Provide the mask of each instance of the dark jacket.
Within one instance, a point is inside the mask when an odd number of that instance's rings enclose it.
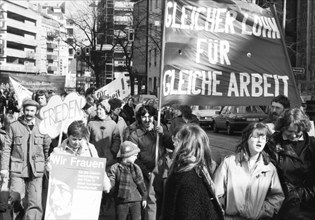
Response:
[[[190,123],[193,123],[199,125],[200,125],[200,123],[197,117],[193,113],[191,116],[191,119],[186,123],[184,120],[182,116],[179,116],[172,119],[170,127],[170,132],[173,136],[183,125]]]
[[[22,116],[16,121],[11,124],[9,129],[6,135],[4,148],[3,153],[1,157],[1,170],[9,170],[10,166],[11,175],[19,177],[31,177],[31,172],[35,177],[39,177],[43,176],[45,163],[48,157],[48,153],[49,147],[51,140],[48,135],[44,135],[39,132],[39,126],[40,120],[36,118],[34,127],[31,131],[28,126],[24,120]]]
[[[136,123],[129,136],[128,139],[129,140],[134,143],[139,147],[141,151],[139,152],[137,160],[135,162],[141,169],[145,178],[149,179],[150,177],[149,173],[152,172],[155,167],[155,157],[157,133],[154,131],[145,131],[140,124]],[[164,153],[164,143],[168,140],[170,135],[166,127],[164,125],[163,128],[164,134],[160,136],[159,145],[159,153],[158,157],[162,156]]]
[[[217,199],[215,198],[213,186],[206,180],[204,175],[198,174],[194,169],[188,172],[176,173],[172,173],[168,178],[166,183],[165,194],[165,198],[162,211],[162,220],[204,220],[223,219],[223,214],[222,209]]]
[[[131,125],[134,121],[135,123],[135,115],[134,111],[135,107],[134,103],[131,108],[128,103],[126,103],[123,108],[122,112],[122,116],[125,120],[127,124],[127,125]]]
[[[285,196],[285,200],[279,214],[280,218],[286,219],[293,219],[301,215],[312,216],[314,220],[315,213],[314,209],[315,205],[315,138],[310,136],[305,132],[303,133],[304,141],[300,142],[295,148],[295,143],[287,140],[283,140],[281,132],[276,132],[268,142],[265,149],[269,153],[274,164],[276,166]],[[299,156],[295,149],[300,149]]]

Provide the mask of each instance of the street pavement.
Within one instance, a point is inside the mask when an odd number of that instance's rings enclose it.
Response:
[[[222,161],[224,157],[232,154],[235,152],[235,148],[238,143],[240,143],[241,139],[241,133],[236,133],[232,135],[228,135],[224,132],[216,133],[213,132],[213,130],[205,129],[206,132],[210,140],[210,144],[212,148],[213,159],[218,163]]]

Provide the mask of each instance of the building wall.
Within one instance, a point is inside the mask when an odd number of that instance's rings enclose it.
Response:
[[[63,14],[62,10],[58,10],[59,15],[54,18],[52,11],[39,5],[35,5],[25,1],[1,0],[1,24],[1,40],[0,42],[3,48],[0,55],[0,68],[1,72],[28,74],[43,74],[66,75],[69,71],[69,60],[73,59],[74,52],[69,56],[69,47],[63,40],[67,38],[67,31],[66,20],[59,13]],[[48,16],[48,10],[50,14]]]
[[[2,51],[0,55],[0,72],[25,73],[36,73],[38,69],[36,58],[36,53],[38,34],[38,21],[39,17],[37,13],[30,9],[25,2],[2,0],[1,12],[1,45]]]
[[[147,75],[146,71],[147,59],[147,51],[146,44],[147,40],[146,33],[146,27],[147,21],[146,23],[147,7],[147,0],[142,0],[137,2],[134,6],[133,17],[134,15],[134,21],[137,26],[135,29],[135,39],[133,49],[133,70],[134,74],[145,75]]]
[[[158,96],[158,90],[160,83],[160,75],[161,65],[160,67],[161,52],[162,44],[161,46],[162,32],[161,28],[162,18],[162,1],[154,0],[149,0],[149,35],[148,42],[149,46],[148,48],[149,52],[148,65],[148,93],[152,93]]]
[[[298,0],[297,3],[297,38],[296,45],[297,43],[296,60],[297,66],[305,69],[305,73],[301,75],[297,76],[298,81],[297,81],[300,90],[303,95],[315,95],[315,55],[314,51],[315,47],[315,38],[314,13],[314,2],[311,0]]]

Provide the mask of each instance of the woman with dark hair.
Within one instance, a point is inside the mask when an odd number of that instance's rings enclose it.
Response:
[[[141,151],[139,153],[136,161],[135,162],[141,169],[143,174],[145,183],[148,190],[147,206],[145,211],[145,215],[144,219],[157,219],[156,194],[155,190],[153,186],[153,182],[155,178],[155,173],[152,172],[156,166],[156,160],[159,159],[164,152],[164,142],[169,139],[169,134],[165,126],[158,126],[154,118],[157,114],[157,110],[153,106],[149,105],[144,105],[137,110],[136,118],[136,122],[135,127],[131,130],[129,135],[128,140],[138,145]],[[159,134],[160,138],[158,149],[159,154],[156,156],[156,139]]]
[[[122,115],[126,122],[128,126],[132,124],[134,121],[135,123],[135,108],[134,99],[133,97],[129,97],[126,104],[123,106]]]
[[[266,144],[269,133],[268,127],[263,123],[251,123],[243,130],[241,143],[236,148],[236,154],[226,157],[215,173],[214,183],[215,183],[216,194],[225,211],[225,219],[255,219],[272,218],[279,210],[284,199],[284,195],[281,186],[279,178],[275,167],[270,161],[268,155],[263,151]]]
[[[69,126],[67,132],[67,139],[64,140],[61,145],[54,148],[52,153],[72,155],[79,156],[94,157],[98,157],[98,155],[94,145],[88,142],[87,138],[89,133],[88,130],[83,121],[73,121]]]
[[[206,133],[200,126],[193,124],[189,124],[183,126],[176,134],[174,138],[174,145],[175,149],[173,155],[173,162],[170,169],[170,173],[166,183],[164,202],[162,212],[162,219],[167,220],[180,219],[180,220],[223,219],[223,211],[214,193],[214,185],[212,179],[212,175],[215,168],[215,164],[212,160],[209,139]]]
[[[315,138],[308,135],[311,125],[309,118],[300,108],[295,108],[286,110],[283,114],[277,121],[275,125],[276,132],[268,142],[266,148],[271,157],[271,159],[277,169],[285,195],[285,199],[279,213],[279,219],[308,219],[315,220]]]

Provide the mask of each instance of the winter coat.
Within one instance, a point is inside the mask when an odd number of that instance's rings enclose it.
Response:
[[[5,137],[6,133],[5,130],[0,129],[0,156],[3,149],[5,141]]]
[[[216,194],[225,209],[225,219],[254,219],[271,218],[278,212],[284,199],[284,194],[282,190],[280,182],[275,166],[271,163],[265,164],[261,155],[259,157],[255,165],[250,169],[248,166],[248,161],[243,152],[242,152],[226,157],[216,171],[214,179],[215,189]]]
[[[73,156],[92,157],[94,157],[98,158],[98,155],[96,149],[94,145],[87,142],[86,141],[82,142],[81,146],[77,151],[73,151],[71,147],[68,146],[68,139],[65,139],[60,146],[55,147],[52,153],[59,154],[61,154]]]
[[[155,167],[156,151],[156,143],[157,133],[154,131],[148,131],[143,128],[140,124],[136,123],[137,127],[132,130],[128,138],[127,139],[132,142],[136,144],[140,149],[141,150],[138,155],[138,157],[135,163],[140,166],[141,169],[145,178],[149,179],[150,178],[150,174],[148,173],[151,173]],[[164,125],[163,128],[163,135],[160,136],[159,147],[159,153],[158,157],[160,158],[164,153],[164,143],[168,140],[170,135],[166,127]]]
[[[115,163],[115,164],[111,166],[109,171],[108,174],[109,180],[110,178],[111,186],[112,190],[116,198],[116,202],[120,204],[122,203],[133,202],[139,202],[143,200],[146,200],[147,193],[146,188],[144,182],[142,182],[141,187],[138,187],[138,186],[135,181],[134,181],[131,173],[128,173],[130,180],[130,185],[126,186],[128,191],[130,192],[128,198],[118,198],[118,193],[121,182],[120,184],[121,177],[123,179],[129,178],[125,176],[122,177],[122,175],[127,175],[127,174],[121,171],[121,166],[125,166],[121,163]],[[137,169],[140,170],[140,167],[135,164],[132,165],[137,166]],[[141,171],[139,173],[141,176],[142,181],[143,177]]]
[[[40,121],[37,117],[35,120],[35,125],[31,131],[26,122],[22,116],[16,121],[11,123],[10,127],[6,135],[4,148],[3,153],[1,157],[1,170],[10,170],[12,176],[21,177],[32,177],[31,173],[36,177],[42,177],[44,172],[45,163],[48,157],[48,153],[49,147],[51,140],[48,135],[44,135],[39,132],[39,125]]]
[[[291,219],[309,216],[313,217],[310,219],[315,219],[315,213],[314,209],[315,205],[315,138],[310,136],[305,132],[303,132],[303,140],[298,144],[300,149],[300,156],[296,152],[296,148],[295,143],[283,139],[281,132],[276,132],[268,142],[266,146],[267,150],[271,157],[272,161],[277,168],[279,176],[286,198],[280,211],[279,216],[282,219]]]
[[[130,106],[128,105],[130,104],[126,103],[123,108],[122,113],[123,116],[127,124],[129,125],[135,122],[135,112],[134,114],[135,105]]]
[[[121,142],[125,141],[124,140],[125,134],[126,128],[127,130],[127,125],[125,121],[122,117],[118,116],[118,119],[117,124],[121,139]]]
[[[162,220],[204,220],[223,219],[223,211],[218,201],[215,197],[213,185],[212,181],[205,177],[204,173],[199,173],[194,169],[186,172],[176,173],[171,173],[167,180],[166,184],[165,193],[165,197],[163,206],[162,211]]]
[[[120,145],[121,141],[118,126],[109,116],[105,118],[107,119],[101,120],[97,118],[96,118],[88,123],[89,135],[89,142],[95,146],[97,151],[100,158],[105,158],[107,159],[106,164],[107,167],[110,166],[116,162],[116,156],[120,148]]]

